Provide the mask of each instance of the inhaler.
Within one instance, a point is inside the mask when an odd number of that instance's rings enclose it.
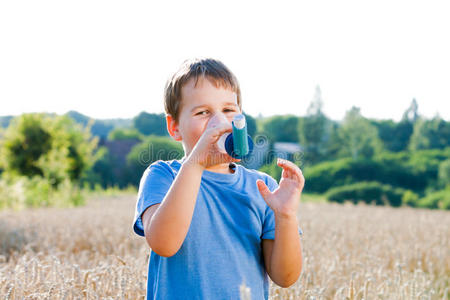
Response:
[[[241,159],[251,154],[253,147],[253,142],[251,138],[247,133],[247,126],[245,116],[242,114],[238,114],[234,116],[232,123],[232,133],[228,132],[222,135],[217,142],[218,147],[220,152],[225,153],[229,155],[234,158]]]

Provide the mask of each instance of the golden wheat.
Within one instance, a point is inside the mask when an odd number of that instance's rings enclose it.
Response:
[[[448,299],[450,270],[450,213],[445,211],[435,211],[415,209],[311,203],[301,203],[299,210],[299,220],[304,233],[302,238],[303,256],[303,270],[300,279],[290,288],[284,289],[271,284],[270,299]],[[69,209],[42,209],[0,213],[0,294],[2,299],[143,299],[145,295],[147,266],[149,250],[143,238],[138,237],[131,231],[135,196],[92,198],[85,207]],[[241,286],[241,293],[248,299],[251,292]]]

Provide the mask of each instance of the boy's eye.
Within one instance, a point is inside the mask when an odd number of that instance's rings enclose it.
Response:
[[[203,110],[205,111],[200,111],[194,114],[197,115],[205,115],[209,114],[209,111],[207,110]],[[223,112],[227,113],[229,112],[233,112],[237,111],[233,108],[226,108],[222,110],[224,111]]]
[[[196,113],[196,115],[205,115],[209,112],[205,110],[206,111],[201,111]]]

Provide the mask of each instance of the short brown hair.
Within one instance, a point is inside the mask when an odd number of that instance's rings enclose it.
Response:
[[[221,87],[229,89],[236,93],[238,106],[242,111],[241,104],[241,96],[240,87],[236,77],[221,61],[209,58],[197,58],[195,59],[186,60],[174,74],[168,80],[165,86],[164,95],[165,112],[173,117],[176,122],[178,122],[179,112],[181,101],[181,89],[191,78],[195,78],[195,86],[197,83],[199,78],[206,78],[217,87]]]

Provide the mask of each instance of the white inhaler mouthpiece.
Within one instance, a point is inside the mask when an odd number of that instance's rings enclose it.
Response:
[[[233,132],[227,132],[222,135],[217,142],[217,146],[220,152],[226,154],[228,154],[234,157],[233,150],[233,144],[232,140],[234,139],[233,134],[238,134],[245,129],[245,137],[243,138],[247,139],[246,128],[246,120],[244,115],[242,114],[238,114],[234,116],[232,124],[233,128]],[[232,134],[231,138],[228,137]],[[231,142],[231,147],[230,145]],[[227,150],[228,147],[228,152]]]
[[[225,147],[225,143],[227,138],[231,133],[232,132],[226,132],[220,137],[216,144],[220,152],[226,154],[227,152]]]
[[[239,129],[243,129],[245,127],[246,123],[245,116],[243,114],[239,114],[235,116],[234,115],[233,122],[234,126]]]
[[[216,143],[219,151],[223,153],[227,153],[225,147],[225,141],[228,135],[232,133],[227,132],[226,133],[222,135]],[[215,127],[224,122],[229,122],[224,119],[226,118],[221,118],[216,115],[212,117],[208,124],[208,127]]]

